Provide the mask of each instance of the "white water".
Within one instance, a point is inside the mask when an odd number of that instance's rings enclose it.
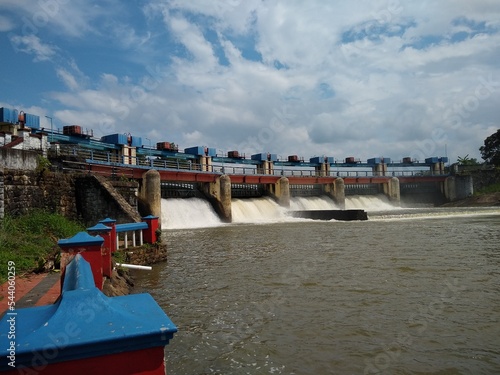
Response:
[[[222,225],[221,221],[211,206],[209,202],[203,199],[195,198],[182,199],[178,198],[171,199],[161,199],[162,219],[162,229],[177,229],[192,228],[213,227]]]
[[[294,211],[303,210],[336,210],[340,209],[340,208],[333,199],[325,196],[320,196],[318,197],[292,197],[290,201],[290,210]]]
[[[346,199],[346,205],[345,209],[363,209],[367,211],[381,211],[398,209],[400,208],[391,204],[388,198],[385,195],[381,194],[380,195],[366,196],[367,195],[347,196]]]
[[[235,223],[260,223],[273,222],[286,221],[288,218],[286,214],[287,210],[279,205],[272,199],[268,197],[261,198],[239,199],[232,199],[232,221]]]
[[[232,217],[233,223],[265,223],[303,220],[289,217],[287,211],[305,210],[334,210],[340,208],[332,198],[324,197],[295,197],[291,198],[289,210],[282,207],[269,197],[232,200]],[[199,198],[173,199],[162,199],[162,229],[183,229],[221,226],[223,224],[208,201]],[[364,209],[368,211],[384,211],[396,209],[383,194],[376,196],[352,196],[346,197],[346,209]]]

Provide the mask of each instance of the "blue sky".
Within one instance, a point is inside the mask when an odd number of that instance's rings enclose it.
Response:
[[[43,126],[51,126],[46,116],[52,117],[56,127],[77,124],[93,130],[96,136],[114,133],[128,133],[150,139],[153,144],[162,141],[176,142],[182,148],[200,145],[217,148],[218,152],[236,150],[247,154],[271,152],[284,157],[295,154],[305,158],[324,155],[342,159],[348,156],[364,159],[383,156],[398,160],[406,156],[421,159],[428,156],[449,156],[453,162],[460,156],[480,157],[478,149],[486,138],[500,127],[500,2],[493,0],[459,1],[335,1],[199,0],[133,1],[3,0],[0,4],[0,85],[0,105],[39,115]]]

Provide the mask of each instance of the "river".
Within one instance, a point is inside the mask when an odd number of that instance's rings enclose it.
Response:
[[[150,273],[135,273],[137,290],[150,292],[180,330],[166,348],[168,375],[230,374],[500,374],[500,209],[398,209],[375,197],[372,202],[357,202],[372,205],[368,222],[326,222],[291,219],[266,201],[236,202],[243,206],[235,224],[225,225],[210,217],[201,228],[197,215],[208,216],[199,205],[203,202],[173,200],[164,204],[171,213],[180,208],[177,221],[163,217],[165,229],[162,234],[169,247],[169,261],[155,265]],[[318,205],[312,197],[310,202],[294,201],[293,205]],[[245,210],[252,221],[245,221]]]

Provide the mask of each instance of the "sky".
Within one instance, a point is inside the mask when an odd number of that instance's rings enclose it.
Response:
[[[398,161],[408,156],[418,160],[433,156],[448,156],[451,162],[468,155],[482,161],[478,150],[486,138],[500,127],[500,2],[496,0],[442,0],[438,1],[382,0],[359,1],[321,0],[165,0],[161,1],[77,0],[2,0],[0,4],[0,106],[21,110],[41,116],[41,126],[50,128],[50,116],[55,128],[76,124],[93,130],[96,137],[120,132],[142,137],[145,146],[167,141],[177,143],[180,149],[195,146],[214,147],[219,155],[235,149],[245,155],[264,152],[276,153],[281,160],[292,154],[307,159],[316,156],[331,156],[338,160],[351,156],[364,160],[374,157],[383,157]]]

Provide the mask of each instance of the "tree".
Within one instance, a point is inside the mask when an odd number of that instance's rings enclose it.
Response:
[[[458,159],[457,160],[460,165],[473,166],[479,165],[479,164],[476,158],[469,158],[469,154],[468,154],[464,157],[458,157]]]
[[[481,153],[483,159],[488,163],[492,164],[496,166],[500,166],[500,129],[495,133],[486,138],[484,142],[484,146],[481,146],[479,149]]]

